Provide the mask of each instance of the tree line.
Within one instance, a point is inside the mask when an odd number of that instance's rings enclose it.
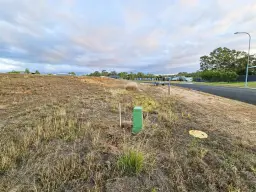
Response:
[[[247,53],[243,51],[232,50],[225,47],[224,48],[220,47],[218,48],[213,50],[209,55],[205,55],[201,57],[200,58],[200,71],[195,74],[194,73],[195,80],[200,80],[200,79],[208,81],[223,81],[228,82],[235,81],[239,75],[245,75],[246,73],[246,68],[248,61],[248,53]],[[249,61],[249,66],[255,66],[256,64],[256,55],[250,55],[249,57],[250,63]],[[249,75],[256,75],[256,71],[255,68],[251,68],[248,72]]]
[[[109,71],[103,70],[100,72],[101,71],[96,71],[88,75],[89,76],[99,76],[97,77],[101,76],[114,77],[119,77],[123,79],[133,80],[137,78],[155,78],[158,77],[153,74],[148,73],[146,74],[142,72],[135,73],[131,72],[130,73],[126,72],[122,72],[118,73],[115,71],[107,72]]]
[[[220,47],[215,49],[207,55],[205,55],[200,57],[200,70],[196,72],[190,73],[185,72],[181,72],[176,75],[156,75],[149,73],[137,72],[139,73],[127,72],[121,72],[117,73],[116,71],[111,71],[109,72],[105,70],[100,71],[96,71],[87,75],[88,76],[99,76],[118,77],[124,79],[132,80],[140,78],[147,79],[163,79],[167,77],[179,76],[192,77],[196,80],[217,81],[235,81],[239,75],[245,75],[246,71],[246,68],[248,60],[248,54],[243,51],[232,50],[225,47]],[[256,55],[250,55],[250,66],[256,66]],[[256,68],[251,68],[248,72],[249,75],[256,75]],[[32,73],[27,68],[24,73]],[[77,75],[73,72],[69,72],[68,75]],[[12,71],[8,73],[21,73],[18,71]],[[41,74],[37,69],[34,74]]]
[[[248,53],[247,53],[243,51],[232,50],[225,47],[224,48],[220,47],[215,49],[207,55],[201,56],[200,59],[200,70],[203,71],[214,70],[234,72],[238,75],[244,75],[246,72],[246,68],[248,60]],[[250,55],[250,61],[249,65],[251,66],[255,66],[256,64],[256,55]],[[251,75],[256,74],[256,70],[252,69],[249,70],[249,75]]]
[[[200,59],[200,70],[196,72],[192,73],[188,73],[184,72],[178,74],[184,76],[188,76],[193,77],[195,81],[202,81],[202,80],[215,82],[218,81],[223,81],[228,82],[235,81],[238,77],[240,75],[245,75],[246,73],[246,68],[248,61],[248,53],[247,53],[243,51],[232,50],[225,47],[224,48],[220,47],[215,49],[207,55],[201,56]],[[256,55],[250,55],[249,57],[250,61],[249,66],[255,66],[256,64]],[[250,68],[248,72],[249,75],[256,75],[256,68]]]
[[[13,70],[7,73],[12,74],[21,74],[23,72],[26,74],[32,74],[30,73],[35,74],[39,74],[41,73],[37,70],[34,72],[29,72],[31,71],[27,68],[23,71],[19,71]]]
[[[225,81],[229,82],[231,81],[235,81],[239,75],[245,75],[246,71],[246,68],[248,60],[248,54],[243,51],[232,50],[228,48],[224,47],[220,47],[215,49],[207,55],[201,56],[200,59],[200,70],[196,72],[190,73],[185,72],[181,72],[174,76],[179,76],[192,77],[196,80],[217,81]],[[132,73],[122,72],[118,73],[114,71],[108,72],[105,70],[100,71],[102,72],[96,71],[88,75],[91,76],[118,76],[121,78],[125,79],[148,78],[155,78],[159,79],[167,76],[162,76],[160,75],[156,76],[153,74],[145,74],[141,72],[136,73]],[[256,66],[256,55],[250,55],[250,62],[249,66]],[[248,75],[256,75],[256,68],[250,68]],[[172,75],[168,76],[169,77],[172,77]]]

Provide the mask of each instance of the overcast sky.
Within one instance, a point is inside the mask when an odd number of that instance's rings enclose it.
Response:
[[[108,70],[158,73],[170,74],[182,71],[190,72],[199,69],[199,60],[200,56],[207,54],[215,48],[220,47],[247,51],[248,43],[248,35],[233,35],[237,31],[246,31],[251,33],[252,39],[251,45],[252,52],[256,53],[256,0],[250,0],[0,0],[0,72],[15,70],[23,70],[27,67],[32,71],[37,69],[41,72],[91,72],[95,70]]]

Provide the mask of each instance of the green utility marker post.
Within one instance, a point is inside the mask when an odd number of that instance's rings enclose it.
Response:
[[[134,106],[133,113],[133,124],[132,133],[136,134],[138,133],[142,130],[143,126],[143,118],[142,107],[138,106],[136,106],[135,108]]]

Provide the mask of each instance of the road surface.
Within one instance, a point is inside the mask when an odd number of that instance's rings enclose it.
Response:
[[[171,84],[171,86],[175,86],[193,89],[194,90],[200,91],[216,95],[244,102],[251,104],[256,105],[256,89],[242,88],[229,87],[215,86],[202,85],[194,84],[188,84],[179,83],[175,84]]]

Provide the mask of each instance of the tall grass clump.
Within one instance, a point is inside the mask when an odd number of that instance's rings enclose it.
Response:
[[[129,150],[128,152],[121,155],[118,160],[117,164],[118,168],[122,173],[122,174],[127,175],[133,175],[138,174],[142,171],[144,163],[144,157],[142,153],[134,150]]]

